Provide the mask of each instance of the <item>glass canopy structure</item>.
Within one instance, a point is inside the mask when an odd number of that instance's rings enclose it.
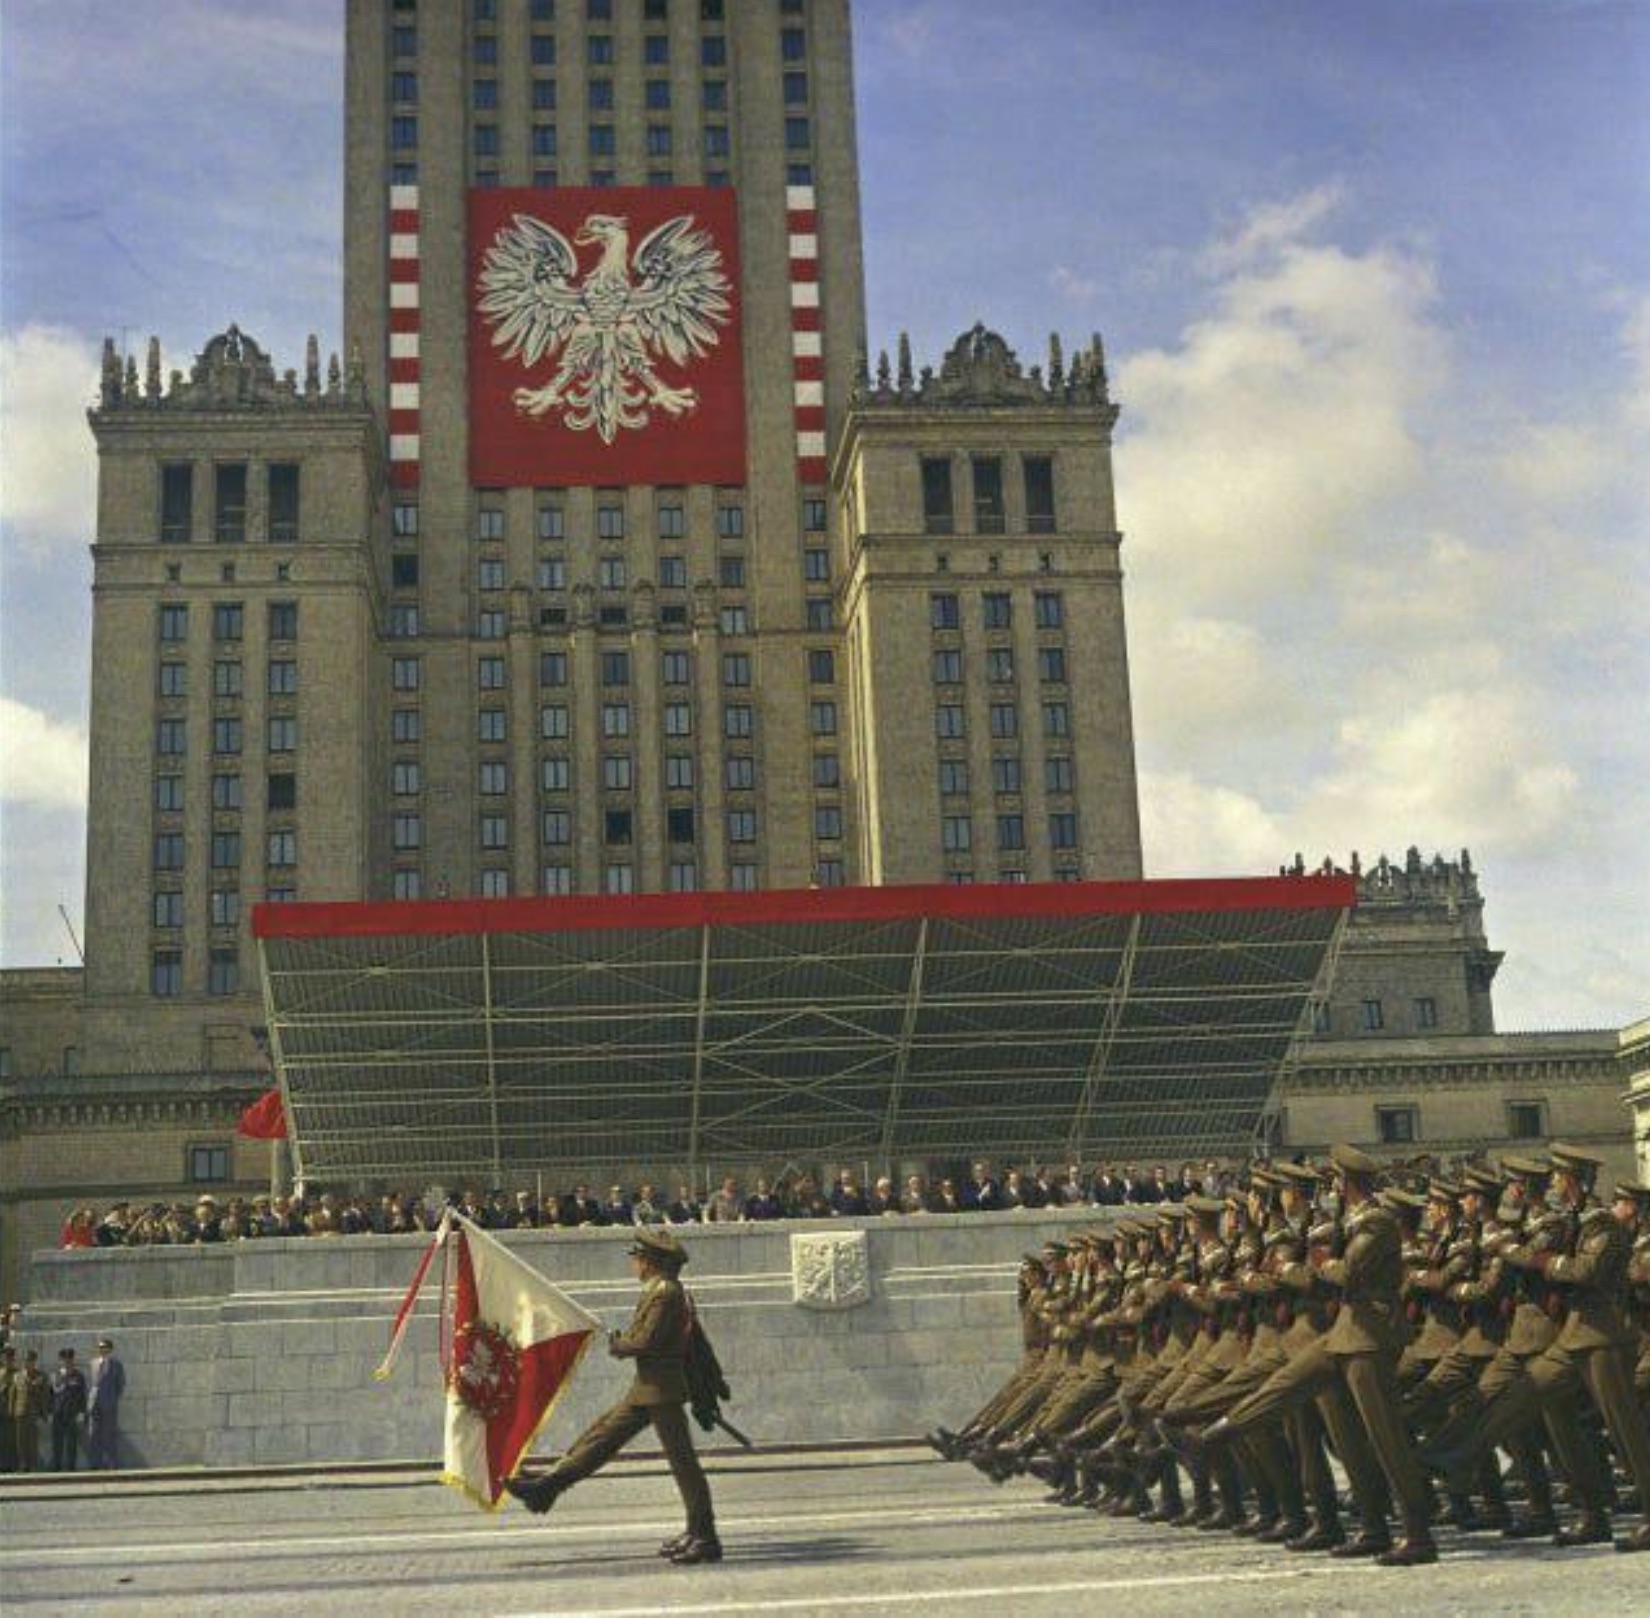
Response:
[[[1313,998],[1322,995],[1355,890],[1350,877],[1281,878],[1002,886],[930,886],[585,898],[259,906],[253,914],[271,1048],[291,1130],[295,1173],[314,1184],[523,1186],[545,1171],[591,1174],[633,1166],[663,1182],[756,1165],[953,1163],[1199,1157],[1248,1151]]]

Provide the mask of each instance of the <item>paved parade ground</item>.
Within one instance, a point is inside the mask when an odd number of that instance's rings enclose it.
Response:
[[[513,1506],[491,1518],[425,1477],[402,1473],[9,1484],[0,1495],[0,1608],[10,1613],[254,1618],[296,1612],[357,1617],[449,1614],[612,1618],[759,1613],[1066,1613],[1124,1601],[1131,1618],[1217,1609],[1223,1616],[1255,1613],[1620,1614],[1650,1611],[1650,1558],[1505,1544],[1491,1537],[1441,1536],[1444,1560],[1431,1569],[1385,1570],[1249,1546],[1228,1536],[1166,1530],[1043,1505],[1029,1482],[998,1489],[967,1467],[945,1466],[914,1450],[720,1458],[710,1468],[729,1559],[717,1568],[670,1568],[653,1555],[657,1542],[681,1527],[674,1489],[657,1462],[623,1464],[581,1486],[542,1521]]]

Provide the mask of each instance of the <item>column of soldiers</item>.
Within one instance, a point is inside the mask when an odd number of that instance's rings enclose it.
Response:
[[[1406,1566],[1436,1561],[1435,1523],[1570,1546],[1614,1542],[1619,1552],[1650,1550],[1650,1186],[1623,1182],[1607,1204],[1592,1196],[1601,1158],[1556,1142],[1545,1159],[1514,1157],[1412,1190],[1384,1185],[1382,1165],[1354,1147],[1336,1147],[1322,1168],[1285,1162],[1253,1166],[1245,1187],[1220,1200],[1201,1197],[1048,1245],[1024,1261],[1018,1286],[1024,1356],[1012,1377],[962,1429],[929,1437],[946,1460],[968,1460],[998,1483],[1026,1472],[1052,1485],[1051,1501],[1155,1523],[1235,1534],[1297,1550]],[[1555,1480],[1562,1479],[1574,1516],[1562,1524],[1555,1506]],[[1616,1539],[1611,1513],[1631,1508],[1639,1522]],[[1351,1510],[1344,1512],[1330,1456],[1347,1478]]]

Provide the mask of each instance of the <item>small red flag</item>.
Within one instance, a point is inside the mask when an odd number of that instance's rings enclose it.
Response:
[[[276,1087],[269,1090],[244,1110],[237,1126],[237,1133],[248,1138],[274,1140],[287,1138],[288,1132],[280,1090]]]

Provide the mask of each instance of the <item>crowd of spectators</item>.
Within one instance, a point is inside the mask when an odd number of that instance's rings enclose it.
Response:
[[[306,1194],[217,1197],[204,1194],[194,1202],[115,1203],[100,1214],[86,1206],[72,1211],[62,1227],[61,1246],[71,1248],[198,1244],[266,1237],[323,1237],[413,1233],[434,1229],[447,1205],[488,1229],[653,1225],[989,1211],[1178,1201],[1191,1194],[1221,1195],[1239,1180],[1242,1171],[1230,1164],[1212,1161],[1174,1166],[1101,1165],[1088,1172],[1075,1162],[1058,1171],[1035,1166],[996,1168],[982,1161],[958,1176],[912,1174],[897,1185],[890,1176],[867,1181],[851,1169],[825,1179],[800,1171],[745,1182],[730,1174],[702,1194],[682,1183],[669,1195],[655,1184],[610,1185],[603,1196],[582,1182],[563,1192],[516,1191],[361,1195],[311,1191]]]

